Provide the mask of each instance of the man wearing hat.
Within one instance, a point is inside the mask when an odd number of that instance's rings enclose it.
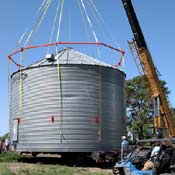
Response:
[[[125,158],[124,157],[128,155],[129,151],[129,142],[127,140],[126,136],[122,136],[121,149],[121,159]]]

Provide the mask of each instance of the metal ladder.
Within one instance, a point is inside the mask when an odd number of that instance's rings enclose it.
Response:
[[[142,62],[141,61],[138,51],[137,45],[135,40],[133,39],[130,43],[128,40],[128,44],[131,51],[132,55],[134,59],[134,61],[138,70],[138,71],[140,75],[144,75],[145,73]]]

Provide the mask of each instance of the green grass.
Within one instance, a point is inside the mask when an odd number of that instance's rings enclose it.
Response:
[[[15,162],[19,160],[20,159],[20,155],[18,153],[12,152],[6,152],[1,154],[0,155],[0,162]]]
[[[53,165],[32,164],[22,163],[12,163],[2,162],[4,163],[0,163],[0,175],[109,175],[113,174],[109,171],[98,169],[95,170],[87,168],[67,167],[69,166]]]
[[[110,175],[112,174],[112,170],[110,171],[103,170],[98,168],[87,168],[79,167],[81,168],[75,167],[65,166],[61,165],[41,164],[19,163],[18,160],[20,159],[20,155],[18,153],[12,152],[7,152],[9,153],[4,153],[0,154],[0,175]]]
[[[0,175],[15,175],[15,173],[11,172],[8,168],[8,164],[2,163],[0,163]]]

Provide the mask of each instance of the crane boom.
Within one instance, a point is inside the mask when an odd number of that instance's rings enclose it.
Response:
[[[163,92],[159,78],[150,53],[145,40],[140,26],[132,4],[131,0],[122,0],[123,5],[131,27],[134,37],[134,41],[136,44],[136,49],[140,59],[140,61],[143,66],[142,66],[147,77],[154,101],[154,128],[156,129],[160,128],[164,129],[164,132],[166,136],[175,137],[175,128],[174,121],[172,115],[165,93]]]

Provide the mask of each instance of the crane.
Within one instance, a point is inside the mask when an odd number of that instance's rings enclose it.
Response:
[[[130,47],[134,54],[136,60],[139,60],[139,63],[144,72],[145,73],[148,80],[152,95],[154,102],[154,133],[156,129],[162,129],[165,137],[175,137],[175,126],[170,107],[166,96],[161,87],[161,85],[158,74],[151,55],[148,48],[138,20],[132,4],[131,0],[122,0],[123,5],[133,34],[134,38],[132,42],[129,42]]]

